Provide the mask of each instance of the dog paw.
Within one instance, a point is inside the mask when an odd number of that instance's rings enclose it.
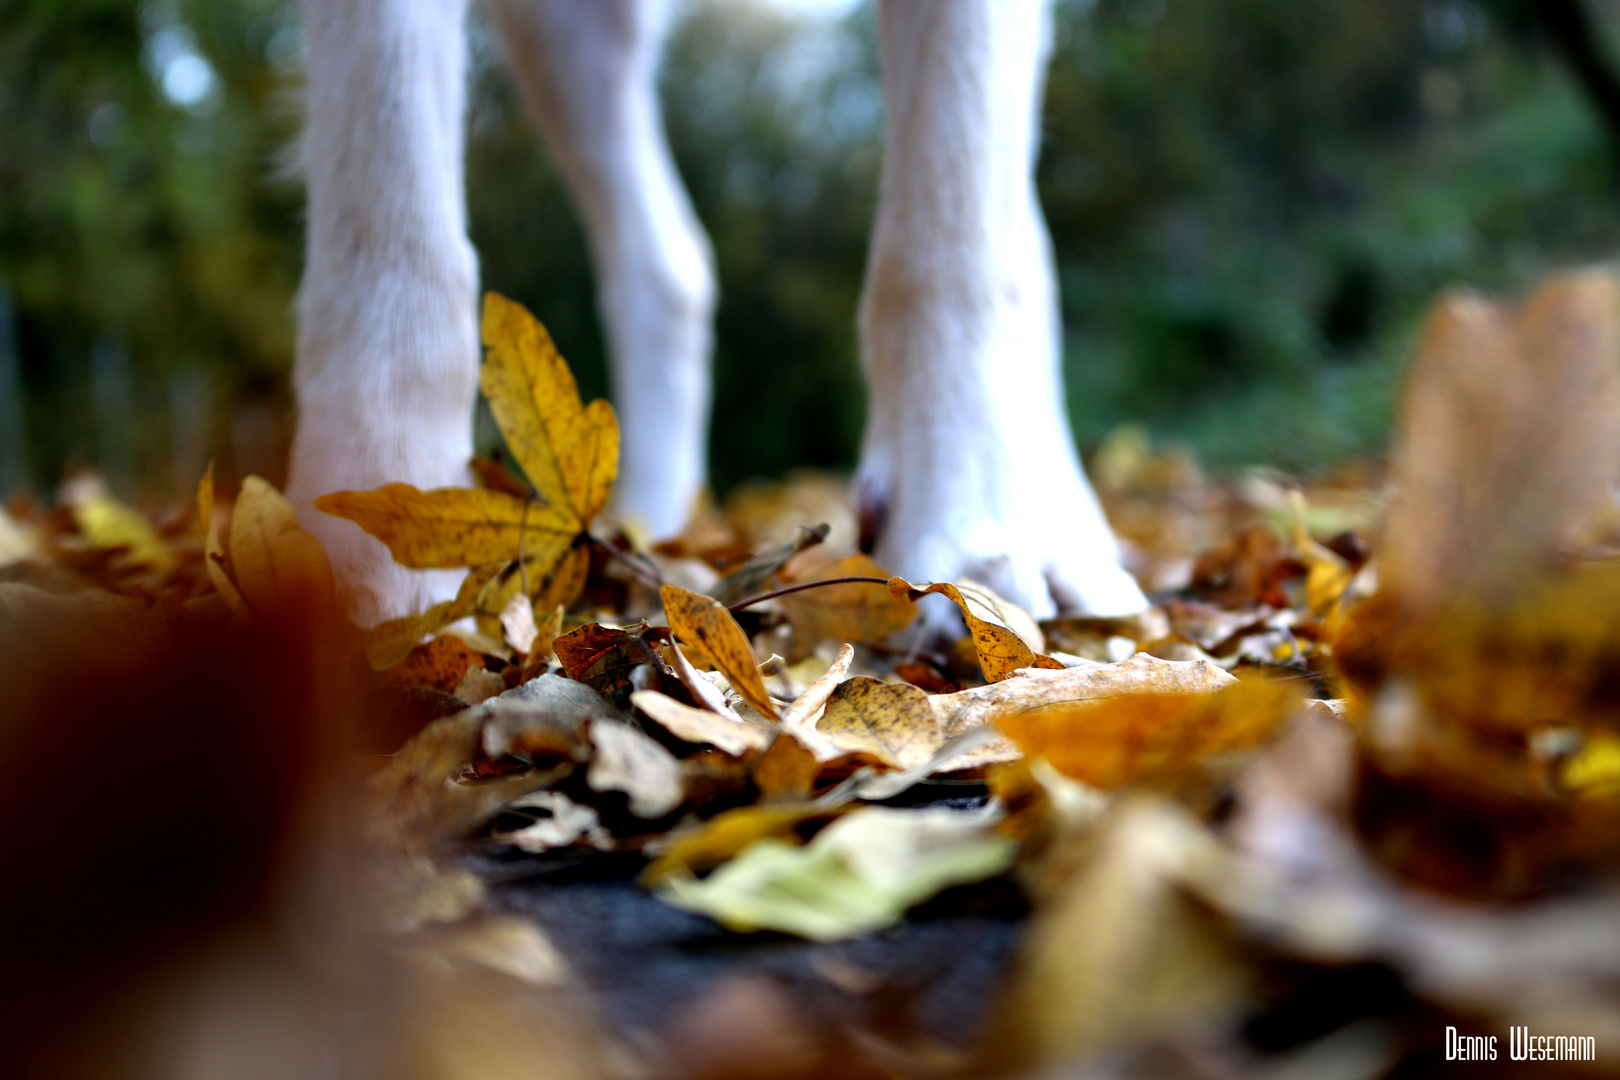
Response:
[[[1118,546],[1095,497],[1072,458],[1029,470],[993,470],[989,474],[959,476],[917,468],[896,471],[891,455],[869,447],[856,481],[857,508],[867,543],[879,563],[911,581],[949,581],[967,577],[980,582],[1040,618],[1064,615],[1120,616],[1141,612],[1149,606],[1138,584],[1120,564]]]

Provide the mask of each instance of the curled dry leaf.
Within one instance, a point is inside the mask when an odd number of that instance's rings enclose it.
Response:
[[[704,672],[699,672],[692,664],[678,644],[670,643],[669,654],[673,669],[680,681],[692,695],[694,701],[703,707],[725,718],[741,722],[741,718],[725,699],[725,691]]]
[[[584,760],[590,755],[585,733],[586,725],[598,717],[612,717],[615,711],[591,686],[549,673],[514,688],[479,707],[483,716],[482,745],[485,755],[494,760],[508,755],[529,760]]]
[[[864,751],[899,769],[908,769],[928,762],[943,742],[944,738],[925,691],[905,683],[884,683],[861,675],[841,683],[832,692],[815,730],[843,751]]]
[[[501,808],[501,816],[526,818],[530,823],[518,828],[491,831],[494,839],[517,847],[525,852],[538,853],[583,843],[605,850],[611,843],[609,835],[601,826],[598,814],[592,807],[575,802],[560,792],[541,790],[523,795]]]
[[[670,628],[681,639],[702,649],[745,701],[764,716],[774,720],[778,715],[777,706],[768,694],[747,636],[726,607],[712,598],[670,585],[661,588],[661,597]]]
[[[594,748],[587,771],[587,783],[595,791],[622,791],[629,797],[629,811],[639,818],[653,820],[664,817],[681,805],[685,798],[680,764],[665,748],[627,723],[599,717],[591,721],[589,735]]]
[[[896,597],[907,596],[913,601],[931,593],[943,594],[958,605],[969,630],[980,665],[987,681],[993,683],[1009,678],[1020,669],[1034,667],[1060,668],[1061,664],[1043,655],[1045,647],[1044,637],[1032,616],[1021,608],[1002,598],[986,587],[966,579],[955,584],[939,583],[916,587],[895,576],[889,580],[889,592]]]
[[[228,571],[228,558],[218,520],[215,515],[215,493],[213,479],[213,466],[211,462],[199,485],[198,496],[199,513],[205,532],[205,564],[209,579],[235,615],[244,617],[250,614],[249,607]]]
[[[633,705],[676,737],[688,742],[711,745],[729,755],[740,757],[752,751],[762,750],[772,742],[772,728],[763,724],[746,722],[732,713],[730,717],[709,710],[692,707],[654,690],[643,690],[631,693],[630,699]]]
[[[319,542],[299,528],[291,504],[272,486],[257,476],[246,477],[234,505],[228,532],[222,534],[214,515],[215,497],[211,464],[198,487],[198,507],[206,530],[205,555],[209,578],[228,606],[238,615],[327,605],[334,596],[334,581],[329,563]]]
[[[854,657],[854,648],[847,643],[841,646],[837,655],[822,675],[797,698],[782,710],[780,720],[785,727],[797,727],[810,724],[824,706],[836,687],[845,679]]]
[[[819,641],[867,642],[880,640],[909,626],[916,619],[917,607],[909,596],[892,594],[880,586],[865,582],[826,586],[786,595],[777,600],[792,625],[793,637],[788,650],[790,660],[796,660],[808,655]],[[890,577],[888,573],[867,555],[858,553],[820,567],[795,584],[844,577]]]

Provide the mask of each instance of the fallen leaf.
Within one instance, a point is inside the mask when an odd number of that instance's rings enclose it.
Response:
[[[832,692],[815,730],[842,750],[868,752],[899,769],[908,769],[928,761],[943,742],[944,738],[926,692],[905,683],[884,683],[861,675],[840,683]]]
[[[805,726],[813,727],[813,721],[826,704],[833,691],[846,677],[854,656],[853,646],[845,642],[830,665],[805,691],[782,710],[779,721],[786,727],[797,728]]]
[[[586,761],[590,754],[585,729],[594,719],[615,716],[615,711],[599,693],[582,683],[549,673],[523,684],[482,705],[484,720],[481,737],[484,755],[495,760],[507,755],[533,761],[550,760]]]
[[[520,593],[513,596],[503,609],[499,617],[505,642],[519,653],[528,654],[539,632],[534,616],[534,606],[528,597]]]
[[[502,569],[503,564],[493,563],[470,571],[459,587],[455,598],[433,605],[424,612],[378,623],[367,635],[365,651],[369,665],[376,671],[387,671],[402,661],[424,636],[436,633],[447,625],[473,614],[478,608],[483,591]]]
[[[629,628],[609,627],[591,623],[554,638],[552,647],[569,678],[582,682],[616,701],[624,701],[631,691],[640,688],[633,679],[637,669],[649,664],[661,668],[662,661],[642,636],[645,626],[637,624]]]
[[[1028,756],[1044,758],[1061,774],[1105,790],[1115,789],[1137,780],[1185,773],[1209,756],[1255,746],[1271,736],[1304,705],[1302,696],[1291,686],[1255,679],[1211,693],[1135,693],[1047,705],[999,717],[995,722]]]
[[[740,757],[750,752],[764,749],[773,739],[772,729],[766,725],[745,722],[734,715],[730,718],[712,711],[687,705],[655,690],[641,690],[630,694],[632,704],[655,722],[677,737],[687,742],[710,745],[734,757]]]
[[[950,694],[930,695],[929,700],[942,729],[948,736],[998,721],[1002,717],[1067,702],[1078,702],[1128,694],[1201,694],[1235,684],[1236,678],[1210,661],[1169,661],[1139,653],[1126,661],[1057,670],[1029,670],[1012,679]]]
[[[754,765],[752,771],[753,780],[760,793],[761,803],[794,803],[806,801],[813,795],[815,782],[821,771],[821,758],[798,739],[787,733],[778,733]]]
[[[779,716],[777,706],[768,694],[747,636],[726,607],[713,599],[672,585],[666,585],[659,591],[671,630],[682,640],[699,647],[709,656],[742,698],[762,715],[773,720]]]
[[[446,568],[471,567],[523,557],[549,567],[566,554],[579,530],[579,522],[572,508],[545,504],[495,491],[455,488],[422,491],[407,484],[391,483],[373,491],[347,491],[321,495],[313,501],[318,510],[353,521],[387,546],[397,562],[412,568]]]
[[[77,482],[65,486],[66,500],[77,528],[87,543],[94,548],[125,548],[131,562],[145,564],[159,570],[169,570],[176,564],[175,554],[143,515],[122,503],[108,492],[98,479],[84,476]]]
[[[612,407],[600,399],[582,407],[575,380],[544,327],[523,307],[491,291],[485,295],[482,334],[487,353],[479,378],[494,417],[515,457],[543,499],[554,508],[566,507],[574,515],[573,534],[588,525],[606,503],[618,468],[619,434]]]
[[[592,807],[575,802],[560,792],[543,790],[523,795],[501,808],[501,819],[516,818],[526,819],[528,823],[517,828],[492,829],[492,837],[499,842],[513,845],[526,852],[537,853],[583,844],[606,850],[611,846],[611,838],[601,826],[599,816]]]
[[[210,463],[199,485],[198,494],[199,513],[205,532],[205,568],[210,581],[234,614],[246,618],[252,612],[228,571],[228,558],[218,521],[215,514],[215,493],[213,481],[213,464]]]
[[[229,536],[229,566],[233,579],[249,606],[260,613],[296,606],[327,603],[334,595],[332,571],[320,542],[299,528],[292,506],[280,492],[257,476],[246,476],[234,506]]]
[[[1410,616],[1427,617],[1458,598],[1494,603],[1521,590],[1527,577],[1542,573],[1548,554],[1611,497],[1620,461],[1620,287],[1608,272],[1588,271],[1549,279],[1516,308],[1457,291],[1442,297],[1430,311],[1405,388],[1395,437],[1393,491],[1376,545],[1381,586]]]
[[[424,644],[411,648],[403,661],[388,672],[387,680],[391,685],[431,687],[449,693],[454,692],[470,668],[483,662],[482,655],[467,645],[458,637],[446,634],[436,637]]]
[[[894,597],[908,597],[913,601],[931,593],[943,594],[957,604],[968,627],[981,668],[987,681],[993,683],[1009,678],[1021,668],[1062,666],[1044,655],[1044,637],[1030,614],[985,587],[966,579],[956,583],[938,583],[916,587],[897,577],[890,579],[888,590]]]
[[[598,717],[590,722],[589,736],[594,748],[587,770],[587,783],[595,791],[620,791],[628,795],[630,812],[639,818],[653,820],[664,817],[680,806],[686,797],[679,762],[662,746],[630,725],[619,721]]]
[[[720,865],[757,840],[769,837],[784,842],[798,842],[798,831],[803,827],[816,825],[847,812],[846,805],[829,805],[825,799],[814,802],[747,806],[725,811],[708,820],[672,833],[657,856],[643,871],[640,880],[644,885],[653,885],[674,874],[699,874]]]
[[[1016,854],[1017,844],[992,830],[1000,810],[968,811],[864,807],[830,824],[805,846],[794,846],[775,839],[757,840],[703,880],[677,873],[661,881],[656,893],[668,904],[711,917],[735,931],[776,930],[822,942],[856,937],[895,924],[907,909],[950,886],[979,881],[1006,871]]]

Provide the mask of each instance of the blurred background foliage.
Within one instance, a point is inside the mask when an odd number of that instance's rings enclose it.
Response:
[[[1549,266],[1611,258],[1620,248],[1616,103],[1604,69],[1620,5],[1603,0],[1059,0],[1039,180],[1061,267],[1069,405],[1082,448],[1134,420],[1218,463],[1262,461],[1308,471],[1381,448],[1391,392],[1423,306],[1443,286],[1521,289]],[[290,425],[288,384],[302,225],[293,158],[301,48],[293,5],[259,0],[0,0],[0,489],[50,490],[68,466],[95,465],[128,495],[189,492],[207,461],[278,480]],[[800,465],[852,465],[863,411],[853,321],[877,176],[880,105],[874,19],[869,3],[817,17],[757,0],[687,0],[668,47],[663,76],[668,127],[680,167],[716,249],[720,279],[712,465],[717,488]],[[584,238],[500,67],[498,46],[475,16],[467,177],[473,235],[486,284],[528,304],[550,327],[589,395],[607,392]]]

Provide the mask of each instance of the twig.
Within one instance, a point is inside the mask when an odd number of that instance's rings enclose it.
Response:
[[[818,580],[798,584],[755,596],[729,606],[727,610],[734,614],[758,603],[786,595],[824,586],[867,583],[887,586],[889,579],[869,576],[848,576]]]

